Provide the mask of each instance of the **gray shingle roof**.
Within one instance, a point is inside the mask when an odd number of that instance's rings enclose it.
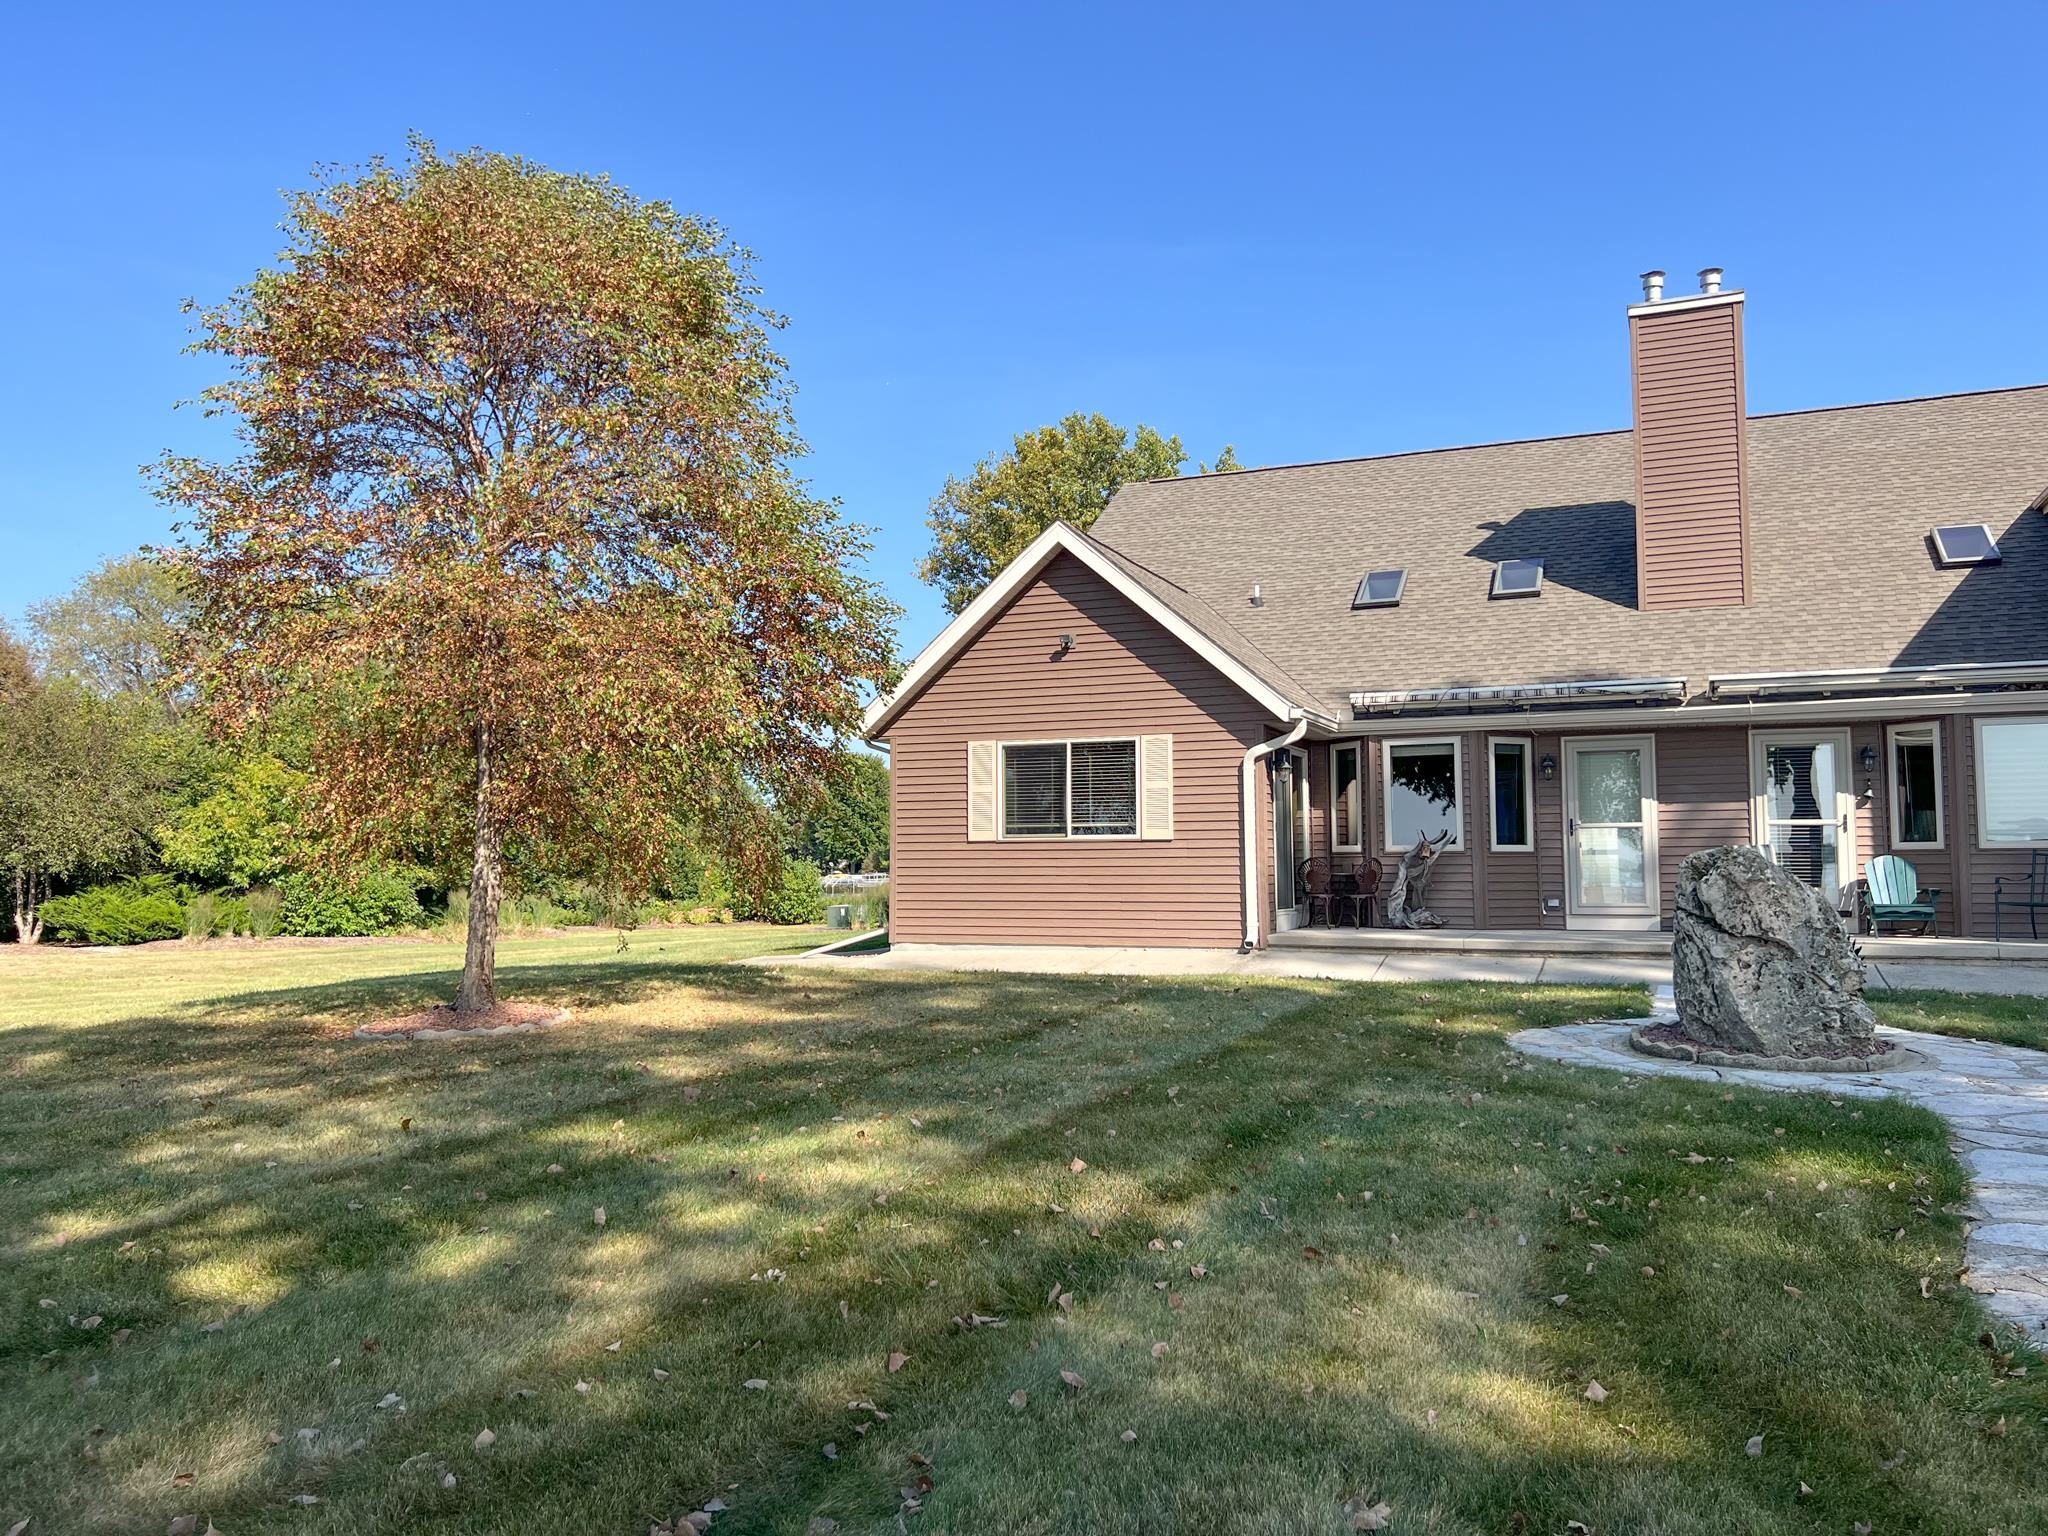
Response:
[[[1756,417],[1748,421],[1749,507],[1754,601],[1747,607],[1641,613],[1636,607],[1631,433],[1623,431],[1125,485],[1089,533],[1189,619],[1281,688],[1344,718],[1350,692],[1610,677],[1685,676],[1697,693],[1710,673],[2048,659],[2048,515],[2030,507],[2048,474],[2048,385],[2010,390]],[[1934,524],[1988,522],[2003,548],[2002,565],[1950,570],[1935,567],[1925,540]],[[1544,593],[1535,599],[1489,600],[1492,563],[1519,556],[1545,560]],[[1399,607],[1353,611],[1350,597],[1366,570],[1397,566],[1410,573]],[[1248,603],[1253,582],[1262,587],[1263,607]]]

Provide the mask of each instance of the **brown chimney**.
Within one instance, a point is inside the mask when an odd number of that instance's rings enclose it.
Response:
[[[1700,294],[1663,299],[1663,272],[1643,274],[1645,301],[1628,309],[1633,377],[1637,505],[1638,607],[1644,610],[1743,605],[1749,600],[1742,291],[1721,291],[1721,268],[1702,270]]]

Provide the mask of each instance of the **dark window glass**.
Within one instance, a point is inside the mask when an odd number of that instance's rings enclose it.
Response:
[[[1948,525],[1935,528],[1934,533],[1938,558],[1946,565],[1964,565],[1995,562],[2000,559],[1999,549],[1987,525]]]
[[[1126,741],[1075,742],[1071,746],[1071,831],[1076,836],[1136,835],[1137,827],[1137,775],[1136,742]]]
[[[1355,851],[1361,847],[1361,807],[1362,789],[1359,778],[1359,749],[1355,746],[1338,746],[1333,750],[1332,825],[1333,848],[1339,851]]]
[[[1526,744],[1518,742],[1493,744],[1494,843],[1498,847],[1526,846],[1531,843],[1525,771]]]
[[[1895,771],[1898,807],[1897,840],[1902,843],[1933,844],[1939,837],[1937,804],[1939,791],[1934,741],[1930,732],[1926,737],[1895,737]]]
[[[1067,830],[1066,744],[1062,743],[1005,745],[1002,750],[1004,836],[1064,836]]]

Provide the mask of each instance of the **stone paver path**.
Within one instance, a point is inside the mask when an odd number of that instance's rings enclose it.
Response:
[[[1509,1038],[1518,1051],[1567,1064],[1599,1067],[1639,1075],[1663,1075],[1851,1097],[1902,1096],[1936,1111],[1949,1123],[1956,1152],[1973,1179],[1973,1196],[1967,1245],[1968,1283],[1993,1313],[2027,1330],[2037,1345],[2048,1341],[2048,1053],[2011,1046],[1880,1027],[1880,1036],[1921,1053],[1925,1065],[1877,1074],[1815,1074],[1712,1067],[1644,1056],[1628,1047],[1627,1034],[1641,1019],[1525,1030]],[[1667,988],[1659,990],[1660,1016],[1668,1018]]]

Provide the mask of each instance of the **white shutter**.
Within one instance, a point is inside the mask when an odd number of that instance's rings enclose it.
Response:
[[[1170,840],[1173,835],[1173,788],[1172,735],[1142,736],[1140,747],[1140,837],[1152,840]]]
[[[998,744],[990,741],[969,741],[967,745],[967,836],[970,841],[996,840],[998,835],[997,788]]]

